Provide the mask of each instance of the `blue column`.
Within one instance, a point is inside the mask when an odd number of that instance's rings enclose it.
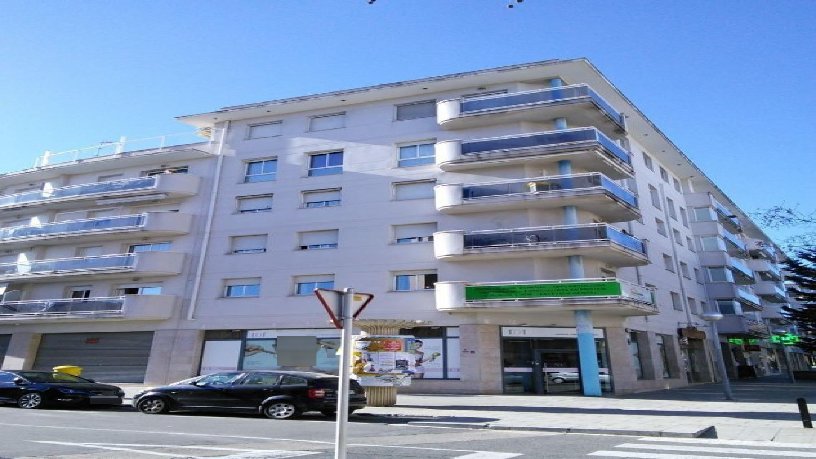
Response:
[[[562,130],[567,129],[567,125],[566,118],[556,118],[552,121],[554,121],[554,126],[556,130]]]
[[[561,79],[559,78],[554,78],[550,80],[550,87],[554,88],[557,87],[563,86],[563,83]]]
[[[601,388],[597,358],[597,352],[593,330],[593,324],[590,310],[577,310],[574,314],[576,325],[581,380],[583,395],[588,396],[601,396]]]

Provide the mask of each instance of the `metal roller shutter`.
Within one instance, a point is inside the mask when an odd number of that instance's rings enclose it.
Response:
[[[11,337],[11,335],[0,335],[0,365],[2,365],[6,352],[7,352]]]
[[[73,365],[83,367],[82,376],[104,382],[143,383],[153,339],[153,332],[125,332],[121,333],[82,333],[60,334],[43,334],[33,369],[47,371],[56,366]]]

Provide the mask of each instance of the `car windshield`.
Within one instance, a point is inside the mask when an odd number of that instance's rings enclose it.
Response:
[[[91,381],[71,375],[63,373],[31,372],[18,372],[17,374],[22,377],[31,382],[42,383],[87,383]]]

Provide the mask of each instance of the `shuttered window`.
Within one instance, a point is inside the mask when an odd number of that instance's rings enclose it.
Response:
[[[330,274],[325,274],[323,275],[315,275],[295,276],[295,295],[312,295],[315,288],[334,289],[334,275]]]
[[[224,297],[230,298],[245,297],[258,297],[260,294],[260,278],[241,278],[239,279],[227,279],[223,282],[225,286],[224,291]]]
[[[267,212],[272,210],[273,196],[272,194],[266,194],[262,195],[242,196],[237,197],[237,207],[239,213],[246,213]]]
[[[265,138],[279,136],[281,135],[282,122],[279,121],[274,122],[250,125],[248,129],[247,139]]]
[[[397,105],[396,108],[396,118],[398,121],[415,119],[432,117],[436,116],[436,100],[430,100],[428,101],[423,101]]]
[[[300,233],[299,238],[300,241],[299,246],[300,250],[310,250],[321,249],[338,248],[339,230],[334,229],[332,230],[314,231],[304,232]]]
[[[315,190],[304,191],[302,194],[303,200],[303,207],[307,208],[332,207],[341,205],[341,191],[340,187],[335,189]]]
[[[433,189],[435,185],[435,180],[425,180],[421,181],[403,182],[393,183],[395,200],[403,200],[422,199],[433,198],[434,194]]]
[[[433,241],[433,234],[437,229],[437,223],[433,222],[431,223],[424,223],[400,225],[396,225],[393,227],[394,235],[394,239],[397,244],[409,244],[414,243],[429,242]]]
[[[263,234],[259,235],[251,235],[235,236],[231,238],[231,253],[236,254],[258,253],[262,253],[266,252],[267,234]]]
[[[310,131],[320,131],[324,130],[337,129],[345,127],[345,120],[346,114],[344,113],[337,113],[310,117],[309,128]]]

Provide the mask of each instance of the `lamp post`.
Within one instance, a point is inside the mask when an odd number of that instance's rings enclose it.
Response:
[[[773,334],[779,337],[779,347],[782,353],[785,365],[787,369],[789,379],[791,383],[796,383],[795,379],[792,366],[791,365],[786,348],[784,344],[781,339],[782,336],[787,334],[789,330],[783,329],[777,329],[773,330]]]
[[[718,369],[721,379],[723,392],[725,396],[726,400],[734,400],[731,389],[723,357],[717,329],[716,322],[722,319],[723,315],[718,312],[707,312],[701,315],[701,318],[710,324],[712,335],[712,341],[714,349],[714,359]]]

